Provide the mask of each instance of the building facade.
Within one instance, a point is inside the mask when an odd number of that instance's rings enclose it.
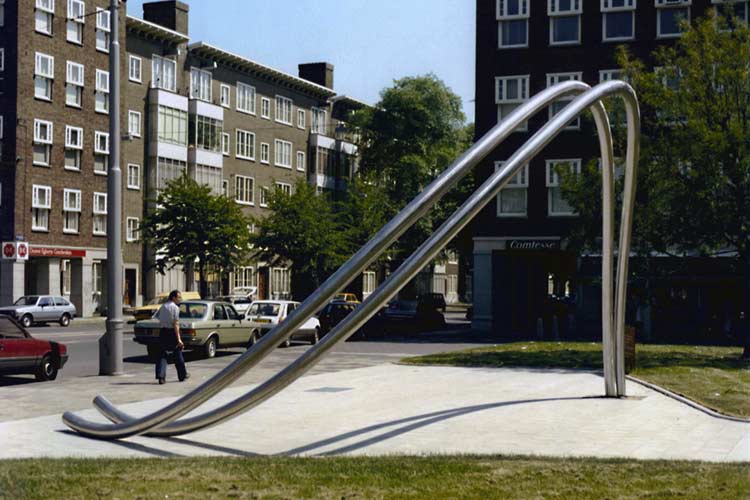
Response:
[[[322,192],[340,193],[356,170],[356,146],[345,126],[346,113],[365,104],[333,92],[333,67],[326,63],[301,64],[296,77],[203,42],[191,42],[188,32],[189,6],[176,0],[145,3],[143,20],[120,13],[121,101],[124,269],[124,304],[136,307],[161,292],[194,286],[194,270],[176,269],[160,275],[151,268],[159,253],[141,242],[137,229],[159,191],[171,180],[184,173],[237,201],[246,213],[262,217],[268,210],[268,195],[273,188],[291,191],[297,182],[311,182]],[[0,4],[0,240],[14,247],[0,265],[0,304],[8,304],[24,294],[51,293],[69,296],[82,316],[92,315],[105,305],[107,174],[109,163],[109,17],[107,0],[21,0]],[[237,286],[257,286],[260,298],[287,298],[291,294],[289,267],[270,267],[262,262],[251,262],[231,274],[228,284],[213,276],[211,293],[217,294]],[[362,278],[365,289],[375,285],[368,274]],[[28,248],[28,255],[19,256],[21,248]]]
[[[599,258],[582,256],[569,250],[566,238],[577,216],[562,196],[556,168],[562,164],[579,172],[583,164],[600,156],[593,123],[579,117],[507,184],[495,200],[478,217],[473,227],[473,272],[474,328],[508,337],[588,333],[594,336],[600,327],[600,288],[596,283],[600,267]],[[749,1],[682,0],[477,0],[476,87],[476,138],[481,137],[520,104],[545,88],[567,80],[580,80],[592,85],[621,76],[615,61],[615,48],[624,43],[637,58],[651,63],[650,54],[659,46],[672,43],[681,36],[681,19],[696,19],[712,7],[726,8],[747,22]],[[568,102],[560,100],[527,122],[490,155],[477,172],[481,183]],[[664,285],[666,296],[695,295],[694,301],[706,296],[706,288],[699,284],[686,288],[673,281]],[[649,305],[637,315],[651,330]]]

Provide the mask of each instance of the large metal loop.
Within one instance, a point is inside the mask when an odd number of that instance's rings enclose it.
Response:
[[[635,93],[625,82],[611,81],[592,89],[582,82],[565,82],[537,94],[489,132],[457,160],[379,232],[310,297],[281,325],[270,332],[252,349],[241,356],[211,379],[181,399],[150,415],[136,419],[119,410],[100,395],[93,402],[114,424],[93,423],[68,412],[62,417],[66,424],[82,434],[95,438],[114,439],[147,432],[151,435],[177,435],[214,425],[249,409],[275,394],[307,371],[338,342],[343,341],[367,321],[392,296],[430,260],[490,201],[518,170],[540,152],[568,123],[587,108],[591,108],[596,122],[602,156],[604,182],[603,261],[603,329],[605,389],[608,396],[624,395],[624,354],[621,324],[613,328],[614,320],[623,321],[627,266],[639,139],[639,113]],[[257,363],[373,260],[517,127],[533,115],[561,96],[585,92],[561,111],[508,160],[503,168],[490,177],[459,210],[455,213],[359,307],[311,349],[267,382],[230,403],[201,415],[178,421],[174,420],[196,407],[225,387]],[[620,247],[617,306],[613,305],[612,265],[613,261],[613,160],[611,131],[601,98],[620,94],[625,100],[628,119],[628,147],[626,159],[626,177]]]

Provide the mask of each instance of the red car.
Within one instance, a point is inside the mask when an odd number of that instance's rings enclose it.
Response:
[[[35,375],[37,380],[44,381],[54,380],[57,376],[58,370],[62,368],[68,359],[67,349],[65,345],[57,342],[35,339],[14,319],[0,314],[0,374],[14,374],[31,373]]]

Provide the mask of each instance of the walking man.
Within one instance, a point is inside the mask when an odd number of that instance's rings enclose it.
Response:
[[[155,366],[156,378],[159,384],[164,384],[166,378],[167,358],[169,350],[175,352],[175,366],[177,370],[178,378],[181,382],[190,377],[187,373],[182,350],[184,346],[180,336],[179,315],[179,305],[182,299],[181,294],[179,290],[173,290],[169,295],[167,302],[162,305],[157,314],[160,324],[160,335],[159,340],[160,352]]]

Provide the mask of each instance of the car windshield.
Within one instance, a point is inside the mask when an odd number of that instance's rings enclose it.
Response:
[[[39,297],[37,296],[23,296],[14,303],[14,305],[21,306],[27,306],[36,305],[37,302]]]
[[[206,304],[199,303],[195,303],[183,302],[179,307],[179,317],[182,319],[199,319],[203,318],[206,314],[208,308]]]
[[[149,305],[159,305],[164,303],[168,300],[168,296],[158,296],[151,300],[148,304]]]
[[[7,317],[0,316],[0,338],[24,338],[27,336],[22,329],[15,323]]]
[[[278,316],[280,308],[280,304],[276,303],[255,303],[250,306],[249,314],[255,315],[268,316]]]

